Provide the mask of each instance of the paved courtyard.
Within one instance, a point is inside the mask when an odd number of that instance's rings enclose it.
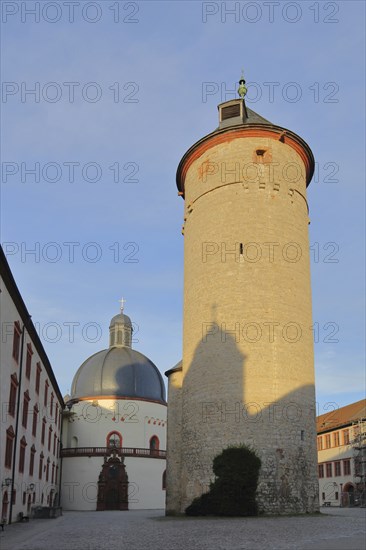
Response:
[[[318,516],[217,519],[209,518],[166,518],[161,510],[118,512],[65,512],[62,517],[50,520],[32,520],[28,523],[18,523],[5,527],[5,531],[0,534],[1,550],[128,550],[251,550],[268,548],[272,550],[366,550],[365,538],[366,509],[333,508],[325,510]]]

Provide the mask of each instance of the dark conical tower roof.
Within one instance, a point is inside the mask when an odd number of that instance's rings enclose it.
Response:
[[[213,143],[213,139],[218,143],[222,143],[228,140],[235,135],[265,135],[274,137],[283,143],[291,142],[293,147],[302,155],[306,170],[306,184],[308,185],[312,178],[314,170],[314,157],[309,147],[303,139],[292,131],[283,127],[274,124],[246,106],[245,97],[247,90],[243,76],[239,82],[240,85],[238,91],[240,97],[235,99],[224,102],[218,105],[219,117],[219,126],[212,132],[202,138],[190,147],[180,161],[177,171],[176,180],[178,191],[178,195],[185,197],[184,184],[185,176],[189,163],[192,162],[209,147],[209,143]],[[194,150],[196,155],[191,155]],[[185,162],[189,159],[188,164]]]

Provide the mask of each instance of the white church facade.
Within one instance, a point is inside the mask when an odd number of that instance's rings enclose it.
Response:
[[[132,322],[122,311],[112,319],[110,326],[110,347],[90,356],[78,370],[73,380],[70,396],[65,397],[66,407],[64,411],[61,486],[62,504],[63,510],[108,510],[163,509],[165,505],[165,463],[167,406],[163,379],[157,368],[146,356],[131,348],[132,336]]]

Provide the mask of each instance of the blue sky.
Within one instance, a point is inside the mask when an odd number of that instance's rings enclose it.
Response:
[[[127,299],[125,311],[136,324],[135,348],[149,356],[163,373],[181,358],[183,268],[182,200],[177,197],[174,174],[181,157],[194,142],[217,127],[217,104],[232,97],[243,66],[248,86],[247,105],[272,122],[295,131],[308,142],[318,163],[317,178],[308,189],[311,221],[313,316],[320,335],[314,346],[319,412],[331,401],[341,406],[364,397],[364,187],[365,67],[364,2],[113,2],[108,0],[75,4],[73,19],[65,2],[39,2],[39,16],[28,12],[37,8],[36,2],[2,2],[2,214],[1,237],[12,270],[51,361],[63,394],[70,388],[73,375],[85,358],[108,345],[108,326],[122,295]],[[39,182],[27,171],[39,163]],[[39,96],[24,93],[30,89],[39,87]]]

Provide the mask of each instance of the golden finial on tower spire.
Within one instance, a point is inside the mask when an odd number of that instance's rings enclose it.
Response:
[[[242,73],[241,78],[239,81],[239,87],[237,91],[241,99],[245,99],[244,98],[247,92],[247,89],[245,85],[244,73],[244,69],[242,69]]]

